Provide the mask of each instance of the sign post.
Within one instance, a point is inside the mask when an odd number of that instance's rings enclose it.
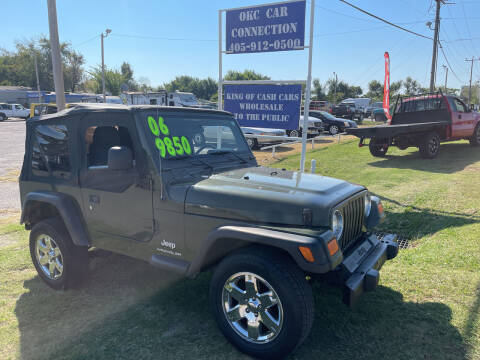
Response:
[[[265,127],[287,129],[298,129],[299,124],[301,101],[301,84],[305,84],[304,119],[302,135],[302,150],[300,172],[304,172],[309,109],[311,92],[311,74],[315,0],[311,0],[309,44],[305,47],[305,24],[306,0],[292,0],[241,8],[219,10],[218,16],[219,36],[219,70],[218,93],[218,107],[221,111],[224,107],[233,113],[241,125],[253,127]],[[223,81],[222,54],[238,54],[281,51],[300,50],[309,48],[307,77],[307,81],[298,80],[288,81]],[[222,36],[222,12],[226,12],[225,26],[226,30],[225,37],[226,47],[223,51]],[[223,87],[225,83],[225,97],[223,97]]]

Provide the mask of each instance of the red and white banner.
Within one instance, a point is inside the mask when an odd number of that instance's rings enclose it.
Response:
[[[390,91],[390,62],[389,53],[385,51],[384,55],[385,61],[385,74],[384,87],[383,108],[386,116],[388,120],[391,120],[391,114],[390,116],[389,111],[390,103],[389,105]]]

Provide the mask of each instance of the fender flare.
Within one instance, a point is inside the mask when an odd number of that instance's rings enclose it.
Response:
[[[57,193],[46,191],[29,192],[25,198],[23,203],[20,224],[25,223],[29,215],[29,204],[33,202],[41,202],[49,204],[56,208],[60,215],[71,237],[74,244],[78,246],[90,246],[91,242],[81,211],[77,203],[72,197],[65,194]]]
[[[343,260],[343,256],[340,251],[333,257],[328,256],[327,242],[333,237],[332,231],[326,231],[320,238],[316,238],[307,236],[251,226],[222,226],[211,232],[203,242],[203,246],[199,250],[196,256],[191,263],[187,272],[187,277],[194,277],[199,273],[207,262],[208,256],[212,248],[216,245],[218,241],[229,240],[239,241],[251,244],[257,244],[270,246],[274,248],[278,248],[287,252],[301,269],[308,272],[319,273],[323,273],[329,271],[334,268]],[[315,263],[310,263],[305,260],[298,249],[299,246],[306,246],[310,248],[315,258]]]

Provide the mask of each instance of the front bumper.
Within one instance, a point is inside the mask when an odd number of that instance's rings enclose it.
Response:
[[[385,262],[392,259],[397,256],[398,250],[397,235],[391,234],[384,236],[380,241],[375,234],[368,234],[360,244],[355,247],[344,259],[340,267],[341,277],[343,284],[343,299],[344,303],[351,307],[355,305],[359,298],[364,292],[374,290],[378,284],[380,275],[379,271]]]

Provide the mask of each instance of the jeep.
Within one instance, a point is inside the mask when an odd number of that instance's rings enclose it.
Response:
[[[53,289],[67,289],[79,285],[88,273],[88,250],[92,247],[126,255],[147,262],[156,267],[192,278],[206,269],[213,269],[209,294],[212,311],[221,331],[240,351],[258,358],[277,358],[286,356],[304,341],[310,331],[315,316],[311,282],[318,278],[327,278],[343,287],[343,302],[352,306],[363,292],[373,290],[379,282],[379,271],[383,264],[398,254],[396,235],[390,234],[379,239],[371,230],[385,218],[380,199],[369,194],[365,187],[329,177],[258,166],[238,124],[231,113],[213,110],[152,106],[134,106],[99,104],[81,104],[57,113],[29,119],[26,123],[26,147],[20,182],[22,207],[21,222],[30,233],[29,245],[32,261],[41,279]]]

